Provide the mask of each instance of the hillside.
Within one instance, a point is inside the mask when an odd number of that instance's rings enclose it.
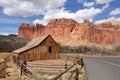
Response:
[[[0,52],[7,52],[12,51],[21,47],[25,45],[29,40],[27,39],[20,38],[13,36],[8,36],[0,35]]]
[[[45,26],[41,24],[38,24],[35,26],[25,23],[21,24],[20,29],[19,27],[18,37],[33,39],[34,38],[49,34],[51,34],[54,39],[59,43],[62,45],[78,46],[80,45],[95,44],[105,46],[110,46],[112,45],[120,42],[120,25],[117,24],[116,25],[114,20],[114,24],[110,22],[98,24],[94,24],[88,21],[89,20],[84,20],[83,23],[79,23],[72,19],[61,18],[59,19],[54,19],[52,20]]]

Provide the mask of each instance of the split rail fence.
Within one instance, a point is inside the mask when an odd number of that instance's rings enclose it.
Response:
[[[72,68],[76,65],[80,65],[82,67],[80,67],[81,69],[84,65],[83,60],[84,59],[80,58],[75,60],[73,65],[69,66],[67,66],[67,64],[63,67],[65,67],[65,70],[59,73],[54,77],[51,79],[48,80],[52,80],[62,80],[62,76],[69,71],[71,73],[68,78],[68,80],[78,80],[80,79],[77,79],[79,75],[79,72],[77,68],[73,69]],[[21,75],[26,75],[30,77],[35,79],[36,80],[46,80],[48,79],[41,79],[35,76],[34,71],[29,67],[27,65],[26,61],[23,61],[18,58],[14,56],[13,57],[13,61],[16,65],[17,63],[17,65],[20,69],[20,75],[23,76]],[[75,72],[75,77],[76,78],[72,79],[72,77]],[[71,68],[73,70],[70,71]]]

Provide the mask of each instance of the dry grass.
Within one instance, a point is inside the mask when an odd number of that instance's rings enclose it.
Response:
[[[13,55],[13,53],[9,52],[0,52],[0,59],[3,59],[9,56]]]
[[[0,65],[0,80],[29,80],[31,79],[25,76],[20,77],[19,74],[19,70],[18,70],[16,65],[14,63],[13,65],[12,58],[8,56],[14,55],[13,54],[8,52],[0,52],[0,62],[2,62]],[[9,58],[8,59],[8,57],[9,57]]]
[[[60,54],[60,58],[67,58],[68,55],[70,59],[71,58],[74,57],[72,58],[81,57],[87,56],[90,57],[95,57],[108,56],[118,56],[119,58],[120,54],[120,53],[60,53],[59,56]]]
[[[18,76],[12,76],[5,78],[1,78],[0,80],[34,80],[30,78],[25,76],[20,77]]]
[[[65,65],[66,63],[66,59],[53,59],[49,60],[42,60],[30,62],[28,63],[37,64],[41,64],[54,65]],[[69,60],[67,60],[67,64],[69,64],[69,65],[73,63],[73,61]]]

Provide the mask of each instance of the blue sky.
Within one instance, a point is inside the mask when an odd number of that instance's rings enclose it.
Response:
[[[29,23],[34,25],[37,23],[43,24],[45,25],[51,20],[57,18],[71,18],[75,20],[80,23],[81,22],[85,19],[87,19],[94,23],[99,23],[104,21],[107,20],[113,19],[120,20],[120,0],[0,0],[0,34],[17,34],[19,26],[22,24],[20,23]]]

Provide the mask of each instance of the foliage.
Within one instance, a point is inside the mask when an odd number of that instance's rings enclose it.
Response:
[[[120,43],[116,43],[118,44],[114,44],[112,47],[112,51],[115,52],[120,52]]]
[[[60,52],[67,53],[73,52],[74,53],[90,53],[88,52],[93,53],[105,53],[107,49],[105,47],[94,45],[85,46],[87,45],[82,45],[80,46],[60,46]]]
[[[23,46],[30,40],[27,39],[19,38],[15,36],[6,36],[0,35],[0,52],[10,52]]]
[[[109,54],[116,53],[120,52],[120,43],[118,43],[113,45],[112,44],[111,48],[107,48],[103,46],[99,46],[94,44],[90,45],[86,45],[76,46],[60,46],[60,51],[58,52],[65,53],[108,53]]]

